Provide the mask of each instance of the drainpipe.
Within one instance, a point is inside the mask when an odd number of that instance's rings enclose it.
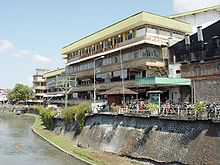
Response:
[[[190,35],[188,34],[186,35],[185,36],[185,49],[187,53],[190,53]]]
[[[198,26],[197,29],[197,35],[198,41],[199,45],[198,43],[199,46],[199,50],[203,50],[204,48],[204,41],[202,29],[202,26]]]

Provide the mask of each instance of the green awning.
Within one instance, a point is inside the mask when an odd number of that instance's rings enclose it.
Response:
[[[136,85],[161,85],[170,86],[187,85],[191,85],[191,79],[181,78],[175,78],[159,77],[146,77],[142,78],[137,78],[135,81]]]

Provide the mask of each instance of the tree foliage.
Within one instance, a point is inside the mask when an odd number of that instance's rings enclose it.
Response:
[[[10,100],[19,101],[23,100],[23,101],[31,98],[33,93],[32,89],[25,85],[21,84],[17,83],[19,84],[16,84],[14,88],[7,94],[8,99]]]

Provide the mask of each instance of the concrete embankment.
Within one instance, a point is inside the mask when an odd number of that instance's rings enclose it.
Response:
[[[68,141],[66,142],[61,137],[57,136],[53,136],[50,132],[50,131],[43,130],[43,126],[41,124],[41,118],[37,115],[32,114],[28,114],[26,115],[31,116],[35,118],[35,121],[32,127],[32,131],[37,135],[52,145],[58,149],[71,156],[77,159],[78,159],[84,163],[82,164],[93,165],[92,161],[90,162],[82,158],[81,158],[72,152],[71,151],[72,147],[73,149],[73,143],[69,142],[69,145],[72,145],[68,147],[68,151],[67,148],[64,146],[58,144],[63,141],[63,142],[67,143],[68,143]]]
[[[124,157],[121,157],[117,155],[104,152],[91,149],[91,148],[78,147],[73,139],[74,139],[74,135],[79,134],[78,129],[79,129],[76,123],[77,122],[72,122],[71,124],[66,127],[64,123],[64,121],[59,119],[55,120],[55,125],[56,125],[53,132],[49,130],[45,129],[45,125],[42,125],[42,120],[40,116],[31,114],[27,114],[27,115],[35,117],[35,122],[32,129],[33,129],[34,134],[35,133],[54,146],[64,152],[74,157],[83,161],[84,162],[83,164],[105,165],[109,165],[113,164],[118,165],[140,165],[140,163],[136,162]],[[59,136],[62,135],[64,136]]]
[[[77,138],[80,143],[85,146],[94,148],[98,150],[116,153],[122,155],[134,158],[138,158],[144,160],[152,160],[156,162],[176,164],[220,164],[220,124],[214,123],[210,121],[180,121],[153,118],[128,117],[120,115],[103,115],[98,114],[91,116],[86,117],[86,124],[83,130]],[[68,130],[72,131],[72,137],[75,135],[73,127]]]

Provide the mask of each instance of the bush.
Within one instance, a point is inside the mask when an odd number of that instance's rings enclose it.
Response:
[[[85,124],[85,115],[91,107],[89,102],[85,102],[85,101],[77,105],[72,106],[66,109],[63,109],[62,112],[62,117],[64,120],[66,124],[70,124],[70,123],[75,117],[79,124],[80,130],[82,130]],[[53,119],[56,114],[56,113],[55,109],[51,108],[46,108],[42,106],[32,106],[32,109],[34,109],[39,112],[39,114],[42,118],[45,125],[46,126],[50,128],[52,127],[54,123],[53,124]]]
[[[51,128],[53,126],[54,122],[53,120],[55,116],[57,113],[55,109],[53,108],[46,108],[43,106],[39,106],[35,105],[31,107],[33,109],[37,111],[42,118],[43,121],[46,127]]]
[[[73,106],[69,107],[67,109],[63,109],[62,112],[62,117],[64,120],[66,124],[68,124],[73,120],[71,119],[75,118],[76,110],[76,106]]]
[[[85,115],[88,111],[90,108],[91,107],[89,102],[84,102],[86,101],[82,102],[76,106],[76,118],[79,124],[81,130],[82,130],[85,124]]]
[[[30,107],[32,108],[30,109],[34,109],[32,110],[38,111],[36,112],[40,115],[42,112],[43,114],[43,110],[44,112],[46,108],[44,106],[40,105],[34,105]]]

